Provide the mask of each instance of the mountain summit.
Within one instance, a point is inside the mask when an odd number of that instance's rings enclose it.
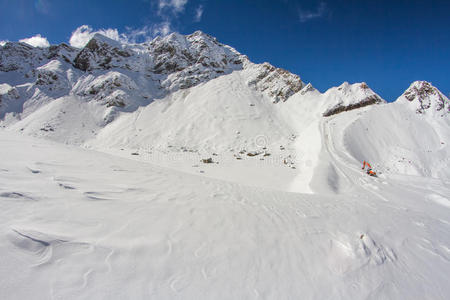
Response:
[[[426,113],[436,114],[440,116],[446,116],[450,114],[450,103],[449,99],[430,83],[425,81],[414,81],[410,86],[396,101],[408,101],[413,108],[420,114],[428,114]]]

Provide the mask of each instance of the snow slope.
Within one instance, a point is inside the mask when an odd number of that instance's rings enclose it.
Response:
[[[404,174],[438,178],[448,180],[450,179],[449,159],[450,155],[450,149],[449,145],[450,135],[449,101],[436,89],[424,82],[416,82],[411,85],[427,85],[436,99],[430,99],[426,96],[419,97],[411,101],[402,96],[391,104],[378,106],[364,114],[351,124],[345,133],[346,150],[355,158],[360,161],[365,159],[376,163],[378,168],[386,174]],[[423,101],[429,101],[431,107],[425,112],[420,112],[418,109]],[[412,95],[410,87],[403,95]],[[445,103],[445,107],[439,105],[441,103]]]
[[[0,294],[9,299],[87,298],[228,299],[268,298],[343,299],[447,299],[450,294],[447,283],[450,255],[449,230],[450,100],[428,82],[415,82],[393,103],[387,103],[364,83],[344,84],[321,93],[295,75],[267,64],[254,64],[234,49],[201,32],[186,36],[175,34],[143,44],[122,44],[97,34],[82,50],[63,45],[35,48],[19,43],[8,43],[0,49],[0,188],[0,234],[1,272],[8,275],[0,286]],[[379,178],[368,177],[361,169],[363,159],[372,164]],[[22,287],[24,281],[31,282],[27,288]]]
[[[101,153],[0,131],[1,148],[0,176],[2,184],[0,188],[0,243],[2,279],[1,294],[8,299],[47,299],[51,298],[82,299],[102,298],[213,299],[299,298],[306,299],[447,299],[450,292],[447,282],[450,269],[450,250],[449,188],[436,179],[406,177],[389,180],[366,178],[353,171],[354,177],[363,180],[354,186],[352,193],[332,196],[289,193],[245,186],[187,174]]]

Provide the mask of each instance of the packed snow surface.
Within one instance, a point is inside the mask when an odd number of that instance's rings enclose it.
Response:
[[[1,131],[0,191],[1,239],[0,243],[2,279],[1,292],[8,299],[34,298],[99,299],[147,298],[166,299],[254,299],[258,298],[349,299],[447,299],[450,292],[447,282],[450,269],[450,198],[449,181],[432,177],[405,175],[382,175],[378,178],[368,177],[339,150],[344,141],[334,144],[350,117],[323,121],[320,126],[332,139],[324,141],[322,159],[327,155],[328,166],[317,166],[314,180],[315,188],[324,192],[313,194],[292,193],[259,186],[252,186],[207,177],[210,168],[237,174],[239,170],[219,165],[207,166],[205,174],[193,175],[143,162],[29,137],[8,131]],[[277,176],[291,178],[280,170]],[[254,173],[255,178],[264,178],[263,174]],[[250,166],[240,165],[242,171]]]
[[[344,84],[321,93],[295,75],[271,65],[251,63],[246,56],[200,31],[188,36],[174,34],[138,45],[122,44],[97,34],[82,50],[64,44],[38,49],[22,43],[5,43],[0,52],[0,299],[450,299],[450,106],[448,98],[428,82],[416,81],[393,103],[387,103],[364,83]],[[363,160],[370,162],[379,177],[371,177],[361,170]]]

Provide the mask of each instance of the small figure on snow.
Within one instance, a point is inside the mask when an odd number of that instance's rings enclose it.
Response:
[[[367,169],[366,173],[371,176],[377,177],[376,173],[373,171],[371,165],[367,162],[365,161],[364,160],[362,169],[364,170],[367,165]]]

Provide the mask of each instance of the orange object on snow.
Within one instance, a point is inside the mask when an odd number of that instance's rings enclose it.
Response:
[[[373,170],[372,172],[372,168],[371,166],[368,162],[364,161],[363,164],[363,165],[362,169],[364,170],[366,166],[368,167],[367,172],[368,175],[372,176],[376,176],[376,174]]]
[[[370,164],[368,162],[364,161],[363,164],[363,168],[361,169],[365,169],[366,165],[370,170],[372,168]]]

